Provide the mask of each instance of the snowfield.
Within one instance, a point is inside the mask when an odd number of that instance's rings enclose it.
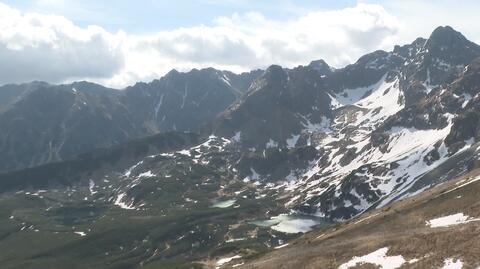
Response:
[[[215,268],[219,268],[223,265],[232,261],[232,260],[241,258],[241,256],[239,255],[235,255],[235,256],[223,258],[219,259],[216,263],[217,267]]]
[[[451,131],[455,115],[448,113],[443,114],[446,124],[438,128],[424,129],[409,128],[399,125],[392,126],[384,130],[385,137],[384,147],[373,146],[372,131],[388,118],[405,108],[403,91],[400,89],[398,77],[389,79],[384,75],[378,82],[366,87],[354,89],[347,89],[340,93],[330,96],[334,107],[340,109],[333,119],[326,121],[330,126],[324,126],[319,130],[322,136],[317,145],[317,149],[326,152],[317,161],[313,161],[310,167],[303,171],[299,171],[298,175],[287,179],[278,185],[282,184],[286,191],[293,192],[290,200],[285,204],[289,207],[293,207],[307,200],[322,196],[335,187],[335,195],[353,196],[357,199],[344,198],[343,205],[336,201],[326,205],[319,203],[311,205],[319,208],[315,215],[324,216],[342,208],[353,208],[357,216],[375,204],[375,208],[380,208],[394,201],[410,197],[431,187],[427,186],[419,190],[411,190],[412,186],[424,175],[443,164],[451,158],[464,152],[476,143],[472,139],[466,140],[464,146],[452,155],[444,141]],[[344,179],[353,174],[369,185],[369,190],[376,193],[377,197],[370,197],[355,188],[345,189],[345,183]],[[293,136],[288,142],[289,147],[297,144]],[[346,154],[353,156],[347,161],[343,160]],[[340,221],[344,218],[334,218]]]
[[[461,269],[463,268],[463,264],[460,260],[456,260],[454,261],[451,257],[450,259],[446,259],[444,262],[444,267],[443,265],[442,269]]]
[[[475,221],[480,221],[480,219],[475,219],[463,214],[464,213],[459,213],[451,215],[450,215],[433,219],[428,221],[426,221],[426,225],[431,227],[432,228],[445,227],[462,224]]]
[[[406,261],[401,255],[393,256],[387,256],[388,247],[384,247],[373,252],[369,254],[359,257],[354,257],[348,262],[340,265],[339,269],[346,269],[350,268],[367,263],[376,265],[383,269],[393,269],[398,268],[403,265]]]
[[[226,208],[230,207],[234,205],[236,201],[235,199],[229,199],[231,200],[221,201],[217,202],[212,205],[212,207],[217,208]]]
[[[127,204],[124,200],[124,197],[126,197],[126,194],[124,193],[120,193],[115,200],[114,204],[117,206],[118,206],[123,209],[130,210],[137,209],[131,205]]]

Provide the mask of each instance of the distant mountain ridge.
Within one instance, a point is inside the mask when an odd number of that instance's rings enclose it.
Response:
[[[100,147],[107,147],[133,139],[169,131],[198,131],[201,126],[212,120],[242,94],[261,71],[254,71],[238,75],[210,68],[199,70],[195,69],[187,73],[172,71],[160,80],[155,80],[149,83],[139,83],[121,91],[108,88],[90,82],[75,82],[71,84],[56,85],[40,82],[17,85],[6,85],[0,88],[0,171],[15,170],[56,161],[64,160]]]

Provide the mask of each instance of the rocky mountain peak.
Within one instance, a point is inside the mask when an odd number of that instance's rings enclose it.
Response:
[[[180,72],[175,69],[173,69],[169,71],[164,77],[174,77],[180,74]]]
[[[279,78],[285,75],[286,74],[284,69],[280,66],[278,65],[271,65],[266,69],[264,74],[263,75],[264,78],[266,78],[274,80]]]
[[[319,59],[321,60],[317,60],[310,62],[309,67],[314,69],[315,70],[321,74],[319,75],[327,75],[332,73],[333,72],[333,68],[328,65],[323,59]]]
[[[450,26],[439,26],[432,32],[430,36],[426,45],[429,46],[437,44],[441,44],[445,45],[457,43],[457,42],[464,43],[468,42],[468,40],[459,32],[455,30]]]
[[[405,60],[405,74],[411,84],[415,80],[424,84],[426,92],[430,92],[435,87],[443,84],[453,82],[463,71],[464,67],[470,63],[474,59],[480,56],[480,46],[468,40],[459,32],[448,26],[443,26],[435,29],[430,36],[420,48],[422,40],[418,40],[410,45],[402,47],[397,47],[393,52],[402,56]]]
[[[430,36],[425,45],[426,53],[428,53],[431,59],[438,62],[446,68],[449,65],[465,65],[471,62],[475,58],[480,56],[480,46],[470,41],[459,32],[448,26],[443,26],[435,29]]]

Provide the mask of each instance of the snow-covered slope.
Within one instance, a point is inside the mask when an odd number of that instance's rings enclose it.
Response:
[[[235,144],[254,152],[267,150],[273,147],[288,148],[315,147],[317,158],[302,167],[292,167],[282,178],[274,177],[267,171],[259,172],[258,177],[266,181],[274,181],[275,189],[285,197],[290,197],[285,205],[296,211],[339,220],[350,218],[370,208],[381,207],[393,201],[419,192],[466,171],[475,153],[478,131],[465,126],[467,119],[470,124],[477,124],[474,104],[479,92],[475,83],[480,77],[479,63],[480,48],[449,27],[440,27],[434,31],[428,40],[418,39],[411,44],[396,48],[391,52],[375,52],[365,56],[352,65],[320,74],[310,66],[290,70],[277,67],[271,68],[252,86],[246,97],[235,104],[221,119],[217,132],[233,138]],[[444,177],[431,181],[431,174],[438,169],[446,170]],[[461,165],[451,167],[454,159]],[[305,83],[297,82],[298,78],[305,79]],[[459,55],[445,53],[447,50]],[[288,102],[282,99],[288,95]]]

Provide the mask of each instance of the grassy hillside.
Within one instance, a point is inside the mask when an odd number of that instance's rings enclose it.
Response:
[[[346,267],[355,263],[354,257],[362,257],[384,248],[388,248],[387,255],[379,260],[388,261],[388,257],[396,257],[401,256],[405,262],[399,268],[439,268],[448,263],[462,263],[464,268],[477,268],[480,264],[480,220],[480,202],[479,198],[480,188],[480,170],[477,169],[462,177],[425,192],[406,200],[395,203],[390,206],[364,214],[347,222],[309,233],[282,248],[237,268],[320,268],[324,269],[335,268],[364,268],[381,268],[378,264],[366,262],[374,260],[372,254],[363,263],[359,262],[356,266]],[[438,218],[448,216],[444,223],[461,213],[469,218],[461,224],[437,227],[431,227],[427,222]]]

